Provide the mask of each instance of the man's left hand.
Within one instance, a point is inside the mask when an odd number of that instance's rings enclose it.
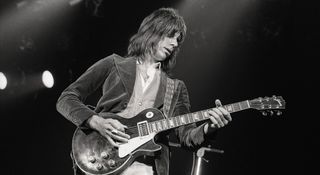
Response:
[[[221,128],[225,126],[230,122],[232,121],[231,115],[230,114],[226,109],[222,107],[221,101],[217,99],[215,102],[216,106],[216,108],[212,108],[214,109],[208,111],[210,116],[209,115],[210,120],[209,122],[205,124],[204,129],[205,134],[209,133],[209,129],[210,131],[210,132],[219,128]]]

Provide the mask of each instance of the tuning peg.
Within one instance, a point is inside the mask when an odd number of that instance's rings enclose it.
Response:
[[[279,110],[277,110],[276,115],[278,116],[282,115],[282,112]]]
[[[269,112],[271,117],[272,115],[273,117],[274,112],[271,110]]]
[[[266,111],[262,111],[262,115],[265,116],[269,115],[268,114]]]

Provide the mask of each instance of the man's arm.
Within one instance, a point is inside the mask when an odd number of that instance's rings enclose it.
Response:
[[[181,144],[190,147],[199,147],[206,139],[211,138],[211,139],[215,136],[218,129],[228,124],[229,121],[231,121],[231,116],[226,110],[221,107],[221,101],[217,100],[216,101],[217,108],[209,111],[210,119],[209,121],[197,127],[195,123],[188,125],[180,127],[176,130],[179,139]],[[180,84],[180,93],[178,99],[177,105],[175,107],[174,112],[174,116],[190,113],[190,103],[187,89],[184,83],[182,82],[178,84]]]
[[[84,104],[86,97],[92,93],[98,88],[102,85],[108,75],[112,65],[112,56],[102,59],[94,64],[85,72],[74,82],[67,87],[62,93],[57,101],[56,106],[57,111],[61,114],[66,118],[77,126],[84,126],[86,120],[94,115],[98,115],[96,113]]]
[[[178,137],[179,142],[180,141],[181,145],[189,147],[197,147],[202,143],[204,142],[204,136],[205,138],[204,131],[204,125],[197,127],[195,123],[187,125],[183,126],[182,126],[176,129],[176,134]],[[184,82],[180,81],[178,87],[179,91],[179,95],[177,103],[174,109],[173,117],[174,116],[176,116],[185,114],[190,113],[190,104],[188,92]]]

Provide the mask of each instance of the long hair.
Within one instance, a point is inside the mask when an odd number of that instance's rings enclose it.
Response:
[[[178,47],[174,49],[174,51],[161,63],[161,67],[164,72],[169,73],[171,69],[175,66],[176,60],[176,56],[179,50],[179,48],[185,37],[186,33],[186,26],[182,16],[179,15],[175,9],[171,8],[161,8],[149,14],[149,16],[145,17],[140,26],[137,33],[131,37],[128,48],[128,52],[127,56],[131,56],[143,59],[146,54],[150,54],[155,53],[156,47],[160,40],[166,37],[174,37],[175,33],[179,33],[181,35],[178,39]]]

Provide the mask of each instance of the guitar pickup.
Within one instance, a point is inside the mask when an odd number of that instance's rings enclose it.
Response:
[[[148,122],[146,121],[141,121],[143,122],[138,122],[137,124],[139,135],[140,136],[144,136],[149,135],[150,131],[148,126]]]

